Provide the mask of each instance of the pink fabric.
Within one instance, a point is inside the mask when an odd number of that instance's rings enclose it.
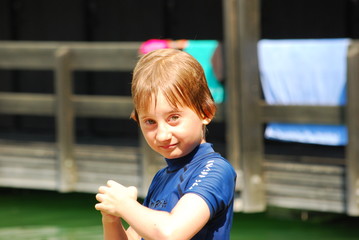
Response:
[[[156,39],[151,39],[142,43],[140,47],[139,52],[141,54],[145,54],[152,51],[157,49],[170,48],[168,40]]]

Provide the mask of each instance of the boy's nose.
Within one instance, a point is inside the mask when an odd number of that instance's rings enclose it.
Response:
[[[163,124],[159,124],[158,127],[156,137],[157,140],[161,142],[166,141],[170,139],[171,139],[172,134],[171,133],[169,127]]]

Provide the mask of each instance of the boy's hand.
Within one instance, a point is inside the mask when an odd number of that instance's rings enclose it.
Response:
[[[105,223],[119,223],[120,219],[120,217],[114,216],[106,213],[102,211],[101,210],[102,218],[102,222]]]
[[[121,217],[121,208],[124,202],[133,200],[137,200],[137,187],[126,187],[112,180],[107,181],[107,186],[103,186],[99,187],[99,192],[96,196],[96,199],[100,202],[95,205],[96,209],[106,214],[118,217]],[[109,219],[107,215],[102,215],[108,219]]]

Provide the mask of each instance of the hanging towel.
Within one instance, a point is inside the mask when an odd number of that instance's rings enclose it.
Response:
[[[185,40],[153,39],[149,39],[141,44],[139,50],[139,54],[145,54],[152,51],[157,49],[170,48],[176,48],[181,49],[186,52],[193,56],[202,66],[207,80],[208,86],[214,99],[215,103],[222,103],[225,98],[225,90],[223,84],[219,81],[222,80],[218,78],[215,70],[217,70],[217,73],[222,71],[222,61],[221,56],[216,56],[216,51],[221,51],[219,47],[220,45],[219,41],[215,40]],[[178,41],[182,42],[180,47],[176,45]]]
[[[258,42],[258,54],[260,77],[264,95],[266,102],[270,104],[297,105],[345,105],[346,101],[346,58],[347,50],[350,40],[348,39],[317,39],[295,40],[267,40],[265,39]],[[347,130],[345,126],[324,125],[310,124],[297,124],[269,123],[266,128],[264,136],[268,139],[272,139],[305,143],[328,145],[347,145]]]
[[[216,103],[223,103],[225,96],[225,92],[224,87],[221,83],[216,76],[213,65],[211,61],[217,48],[220,43],[216,40],[188,40],[187,45],[183,50],[188,53],[195,57],[202,66],[206,77],[209,88]]]

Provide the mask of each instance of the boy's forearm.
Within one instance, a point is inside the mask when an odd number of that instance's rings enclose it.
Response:
[[[183,196],[173,209],[169,212],[154,210],[146,207],[135,201],[130,201],[124,202],[120,209],[119,213],[135,232],[147,240],[155,239],[153,240],[169,239],[173,240],[180,239],[191,239],[197,232],[201,230],[208,221],[210,217],[210,210],[204,200],[198,195],[189,193]]]
[[[170,213],[166,212],[153,210],[146,207],[135,201],[131,201],[126,204],[128,206],[124,208],[122,216],[131,227],[141,236],[147,240],[155,239],[158,240],[163,238],[170,229],[170,223],[169,221]],[[171,239],[176,239],[175,237]]]
[[[173,240],[180,239],[189,239],[201,229],[209,219],[210,214],[208,206],[204,200],[199,196],[195,194],[187,194],[183,196],[169,214],[169,212],[154,210],[146,207],[137,202],[135,195],[131,196],[133,191],[118,184],[112,181],[106,186],[100,187],[99,192],[95,198],[100,202],[95,205],[96,210],[101,211],[108,221],[104,225],[106,240],[133,239],[140,239],[139,235],[147,240],[156,239],[154,240],[169,239]],[[123,218],[131,227],[126,232],[123,228],[119,218]],[[190,220],[187,216],[191,216]],[[116,218],[111,218],[111,216]]]
[[[191,230],[184,232],[180,230],[182,229],[177,227],[182,224],[175,220],[173,214],[168,212],[150,209],[142,205],[136,201],[129,201],[124,204],[121,215],[125,221],[129,224],[134,231],[135,231],[146,240],[177,239],[190,239],[185,237]]]
[[[121,223],[121,222],[120,218],[119,221],[113,222],[106,221],[106,219],[103,219],[102,222],[103,224],[104,240],[128,240],[128,238],[126,232]]]

